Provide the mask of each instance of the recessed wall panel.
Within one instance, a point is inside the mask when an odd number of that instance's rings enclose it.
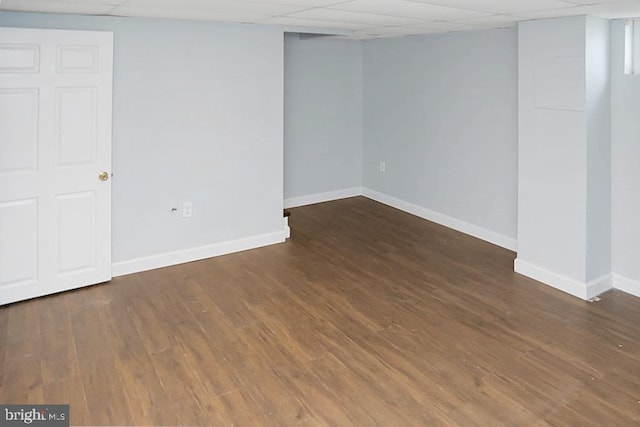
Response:
[[[24,89],[0,89],[0,174],[13,171],[30,170],[37,170],[38,134],[38,88],[26,88]]]
[[[586,102],[585,93],[585,57],[548,57],[542,56],[536,58],[534,73],[534,88],[535,104],[537,108],[572,111],[584,111]]]
[[[39,45],[28,45],[0,44],[0,73],[35,73],[39,72]]]
[[[94,268],[95,239],[96,231],[95,192],[83,192],[71,194],[56,196],[58,228],[57,232],[58,252],[58,270],[60,274],[76,272],[80,270]]]
[[[57,141],[57,157],[59,166],[66,166],[91,163],[95,160],[96,142],[96,112],[97,92],[96,88],[60,88],[56,90]]]
[[[37,281],[38,249],[38,229],[37,218],[38,204],[36,199],[19,200],[0,204],[0,286],[8,286]]]

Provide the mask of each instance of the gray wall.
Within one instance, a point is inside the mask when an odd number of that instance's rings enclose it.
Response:
[[[582,283],[585,281],[586,215],[587,157],[586,140],[585,25],[585,17],[525,21],[519,24],[519,178],[518,261],[528,263],[539,268],[569,277]]]
[[[517,271],[577,296],[588,299],[611,287],[610,242],[611,238],[610,203],[611,190],[610,141],[610,52],[609,21],[583,16],[522,22],[518,25],[519,43],[519,131],[518,256],[515,267]]]
[[[586,81],[587,149],[587,198],[586,213],[587,219],[586,276],[587,280],[594,280],[611,274],[611,173],[611,80],[610,76],[611,66],[610,20],[591,17],[586,17],[586,44],[585,55]]]
[[[612,210],[612,254],[613,272],[625,279],[633,281],[636,291],[640,293],[640,119],[640,75],[624,75],[624,21],[612,21],[612,103]]]
[[[517,177],[517,40],[515,29],[486,31],[364,41],[363,186],[376,191],[512,239],[516,238]],[[386,161],[386,173],[379,172],[379,161]]]
[[[282,31],[274,28],[175,21],[10,13],[0,13],[0,25],[9,26],[114,31],[115,37],[114,115],[113,248],[114,261],[119,262],[282,230],[281,213],[284,186],[287,197],[298,197],[360,185],[515,239],[516,235],[517,173],[517,39],[515,30],[500,30],[356,42],[338,39],[286,37],[284,60]],[[612,269],[615,274],[638,285],[640,281],[640,146],[637,142],[640,131],[640,77],[622,74],[623,21],[614,21],[612,31],[611,115],[612,119]],[[187,221],[169,211],[186,199],[194,203],[194,217]],[[283,179],[283,118],[286,124],[285,183]],[[386,173],[379,173],[380,160],[386,161]]]
[[[144,19],[9,13],[0,13],[0,26],[96,30],[114,31],[113,200],[113,259],[116,263],[271,233],[283,232],[282,209],[283,189],[283,33],[276,28],[240,25],[217,25],[199,22]],[[193,218],[184,219],[170,210],[183,201],[193,202]]]
[[[285,115],[284,198],[289,199],[346,189],[361,186],[362,102],[362,53],[360,41],[323,37],[312,37],[296,34],[285,34]]]

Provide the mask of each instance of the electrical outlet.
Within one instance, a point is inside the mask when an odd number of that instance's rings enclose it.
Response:
[[[379,170],[381,173],[385,173],[386,171],[386,165],[385,161],[380,161],[379,164]]]
[[[192,202],[183,202],[182,211],[182,216],[185,218],[192,217]]]

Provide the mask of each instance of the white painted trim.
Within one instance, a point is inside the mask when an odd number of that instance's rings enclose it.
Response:
[[[612,277],[609,273],[601,277],[585,283],[553,272],[517,258],[514,263],[514,270],[518,273],[526,276],[552,287],[579,298],[586,300],[590,299],[612,288],[613,286]]]
[[[359,196],[363,196],[398,209],[497,245],[515,251],[517,246],[516,240],[483,228],[448,216],[395,198],[367,188],[355,187],[346,189],[286,199],[284,201],[284,208],[290,208]],[[283,231],[270,233],[246,238],[172,252],[159,254],[116,263],[112,264],[112,273],[113,277],[189,262],[283,242],[290,237],[290,229],[288,225],[288,218],[284,218]]]
[[[284,199],[284,209],[319,203],[353,197],[362,195],[362,187],[354,187],[345,189],[297,197]]]
[[[613,274],[613,286],[614,288],[638,297],[640,297],[640,281],[634,280],[617,274]]]
[[[291,208],[363,195],[368,198],[428,220],[500,246],[513,251],[517,250],[517,240],[478,226],[431,210],[393,197],[367,188],[355,187],[346,189],[286,199],[284,201],[284,208]]]
[[[261,247],[284,242],[286,238],[286,230],[279,231],[235,240],[228,241],[182,250],[154,255],[121,262],[114,263],[112,267],[112,273],[114,277],[185,263],[227,254]]]
[[[593,298],[593,297],[603,293],[613,288],[613,279],[611,274],[609,273],[588,282],[586,286],[587,288],[587,295],[591,295],[587,299]]]
[[[367,188],[362,188],[362,194],[366,197],[384,204],[409,213],[444,226],[478,238],[494,244],[513,251],[517,251],[517,240],[487,229],[446,215],[396,198]]]
[[[288,217],[284,217],[283,219],[284,225],[284,229],[285,239],[289,239],[291,235],[291,232],[289,224],[289,219]]]

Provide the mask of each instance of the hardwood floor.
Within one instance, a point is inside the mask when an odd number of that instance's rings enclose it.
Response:
[[[290,210],[291,239],[285,244],[117,278],[109,283],[0,308],[0,403],[70,403],[72,425],[335,426],[411,426],[416,425],[509,426],[639,425],[640,417],[640,299],[613,290],[596,303],[583,302],[512,272],[514,253],[360,197]]]

